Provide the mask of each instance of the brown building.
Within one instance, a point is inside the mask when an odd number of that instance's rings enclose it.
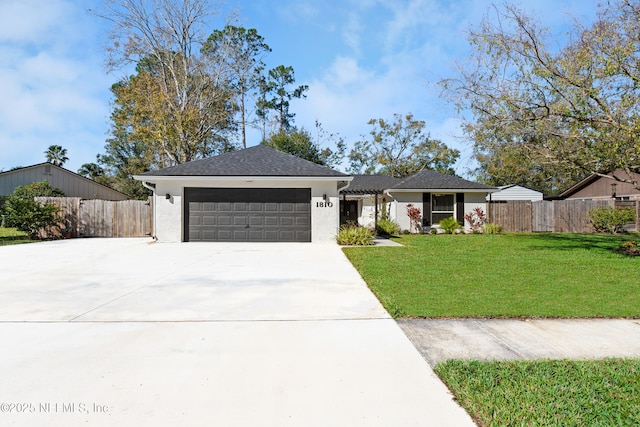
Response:
[[[640,191],[630,182],[621,182],[621,180],[640,182],[640,174],[634,174],[630,176],[624,171],[619,170],[612,173],[608,174],[611,178],[593,174],[574,185],[560,195],[560,198],[565,199],[598,200],[616,199],[617,200],[640,200]]]

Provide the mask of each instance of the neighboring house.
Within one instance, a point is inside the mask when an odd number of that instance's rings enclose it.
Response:
[[[278,241],[295,242],[334,243],[339,225],[339,191],[349,185],[353,177],[262,145],[253,147],[154,171],[150,171],[134,177],[154,192],[154,218],[156,238],[161,242],[218,241]]]
[[[619,181],[614,179],[593,174],[580,181],[558,196],[563,199],[602,200],[609,200],[613,199],[620,200],[640,200],[640,191],[633,184]],[[635,174],[631,177],[624,171],[619,170],[607,175],[620,179],[625,180],[632,178],[640,184],[640,174]]]
[[[498,191],[488,194],[486,200],[492,202],[519,200],[532,201],[539,201],[543,200],[543,193],[529,188],[514,184],[510,185],[502,186],[497,187]]]
[[[421,210],[423,228],[427,230],[433,226],[437,228],[440,220],[449,217],[454,217],[464,225],[467,230],[471,225],[464,220],[464,216],[478,206],[486,212],[486,199],[488,194],[498,190],[494,187],[477,183],[454,176],[429,170],[424,170],[403,179],[378,176],[355,176],[350,186],[342,190],[344,211],[357,210],[350,219],[356,218],[360,225],[372,227],[376,211],[380,211],[385,204],[388,211],[388,217],[399,224],[402,230],[410,230],[410,222],[407,212],[407,205],[412,204]]]
[[[5,197],[10,195],[17,186],[24,186],[34,182],[48,181],[52,187],[60,189],[67,197],[79,197],[85,199],[122,200],[128,200],[128,196],[99,183],[68,170],[50,163],[43,163],[34,165],[0,173],[0,197]]]

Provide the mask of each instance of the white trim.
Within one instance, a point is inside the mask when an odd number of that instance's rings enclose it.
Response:
[[[386,193],[391,195],[392,192],[405,193],[427,193],[425,192],[434,193],[490,193],[495,192],[500,190],[497,189],[456,189],[454,188],[450,189],[446,188],[440,189],[422,189],[418,188],[414,189],[394,189],[392,188],[385,190],[385,194]]]
[[[210,181],[239,181],[252,182],[265,180],[284,181],[298,181],[302,180],[309,181],[345,181],[349,182],[353,180],[353,176],[338,176],[334,177],[320,176],[257,176],[201,176],[197,175],[175,176],[134,175],[133,178],[137,180],[149,182],[162,181],[191,181],[195,180]]]

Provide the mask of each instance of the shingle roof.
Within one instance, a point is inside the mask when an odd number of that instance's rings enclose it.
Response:
[[[456,176],[441,173],[430,170],[424,170],[415,174],[405,178],[390,189],[428,189],[433,190],[442,189],[481,190],[496,190],[496,188],[488,185],[472,182]]]
[[[171,167],[145,172],[141,176],[285,176],[318,177],[345,177],[350,176],[334,170],[263,145],[258,145],[246,149],[225,153],[214,157],[192,161]]]
[[[350,194],[381,194],[384,190],[388,189],[401,182],[401,180],[397,178],[385,175],[354,175],[354,177],[350,184],[346,189],[341,191],[341,193]]]

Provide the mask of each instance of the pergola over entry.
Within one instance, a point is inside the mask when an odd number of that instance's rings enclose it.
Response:
[[[374,196],[374,226],[377,226],[379,198],[379,195],[384,194],[387,189],[391,188],[402,181],[391,176],[381,175],[354,175],[352,182],[346,189],[341,190],[340,194],[342,195],[341,206],[341,223],[347,223],[347,218],[347,195],[366,196]]]

